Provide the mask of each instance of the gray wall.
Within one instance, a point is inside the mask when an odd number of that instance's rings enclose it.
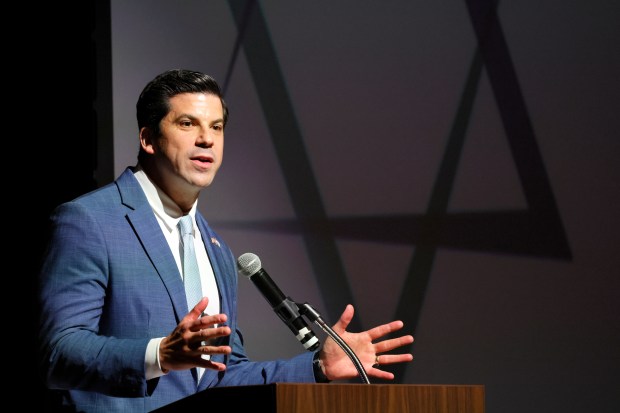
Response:
[[[356,306],[355,331],[397,318],[406,321],[405,331],[415,335],[414,362],[404,368],[394,368],[397,383],[485,384],[488,412],[616,412],[620,406],[619,194],[620,5],[613,1],[538,1],[500,2],[496,14],[484,15],[492,1],[262,1],[244,15],[242,2],[139,0],[111,0],[111,20],[114,174],[135,163],[138,144],[134,105],[141,88],[159,72],[176,66],[210,72],[223,86],[231,114],[226,133],[225,163],[213,185],[203,192],[199,206],[217,232],[224,236],[236,255],[254,251],[282,290],[296,300],[310,303],[333,325],[348,302]],[[241,279],[239,309],[249,354],[256,359],[286,358],[303,350],[249,281]]]

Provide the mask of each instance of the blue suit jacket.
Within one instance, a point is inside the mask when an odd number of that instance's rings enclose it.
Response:
[[[220,342],[232,346],[232,355],[214,357],[228,365],[224,373],[206,369],[198,385],[191,370],[173,371],[161,377],[147,381],[145,377],[145,351],[150,338],[167,336],[188,312],[183,285],[175,261],[152,210],[131,169],[127,169],[115,182],[59,206],[52,215],[51,241],[40,274],[39,302],[41,310],[40,337],[42,370],[48,387],[62,392],[64,402],[74,405],[78,412],[135,412],[150,411],[210,387],[263,384],[277,382],[314,382],[310,352],[306,352],[290,359],[265,362],[251,362],[247,357],[237,319],[237,280],[236,261],[229,247],[211,228],[199,212],[196,217],[218,283],[222,312],[227,314],[232,334]]]

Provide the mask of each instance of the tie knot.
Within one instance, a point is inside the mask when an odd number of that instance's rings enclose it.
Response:
[[[191,216],[187,215],[185,215],[180,219],[179,223],[179,227],[181,231],[181,234],[184,236],[188,234],[192,234],[193,229],[193,225]]]

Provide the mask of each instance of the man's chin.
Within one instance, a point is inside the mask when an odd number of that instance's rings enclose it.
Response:
[[[192,182],[195,186],[199,187],[200,189],[205,188],[211,185],[214,179],[214,175],[210,174],[207,175],[209,176],[203,175],[199,176],[195,178]]]

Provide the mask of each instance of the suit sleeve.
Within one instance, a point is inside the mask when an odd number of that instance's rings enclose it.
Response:
[[[58,207],[51,216],[51,234],[48,250],[42,264],[40,275],[38,296],[41,314],[39,327],[40,359],[43,376],[49,388],[56,389],[79,389],[98,392],[113,396],[134,397],[146,394],[146,383],[144,369],[144,357],[149,338],[118,338],[99,334],[108,285],[110,281],[105,229],[85,205],[75,202],[71,202]]]

